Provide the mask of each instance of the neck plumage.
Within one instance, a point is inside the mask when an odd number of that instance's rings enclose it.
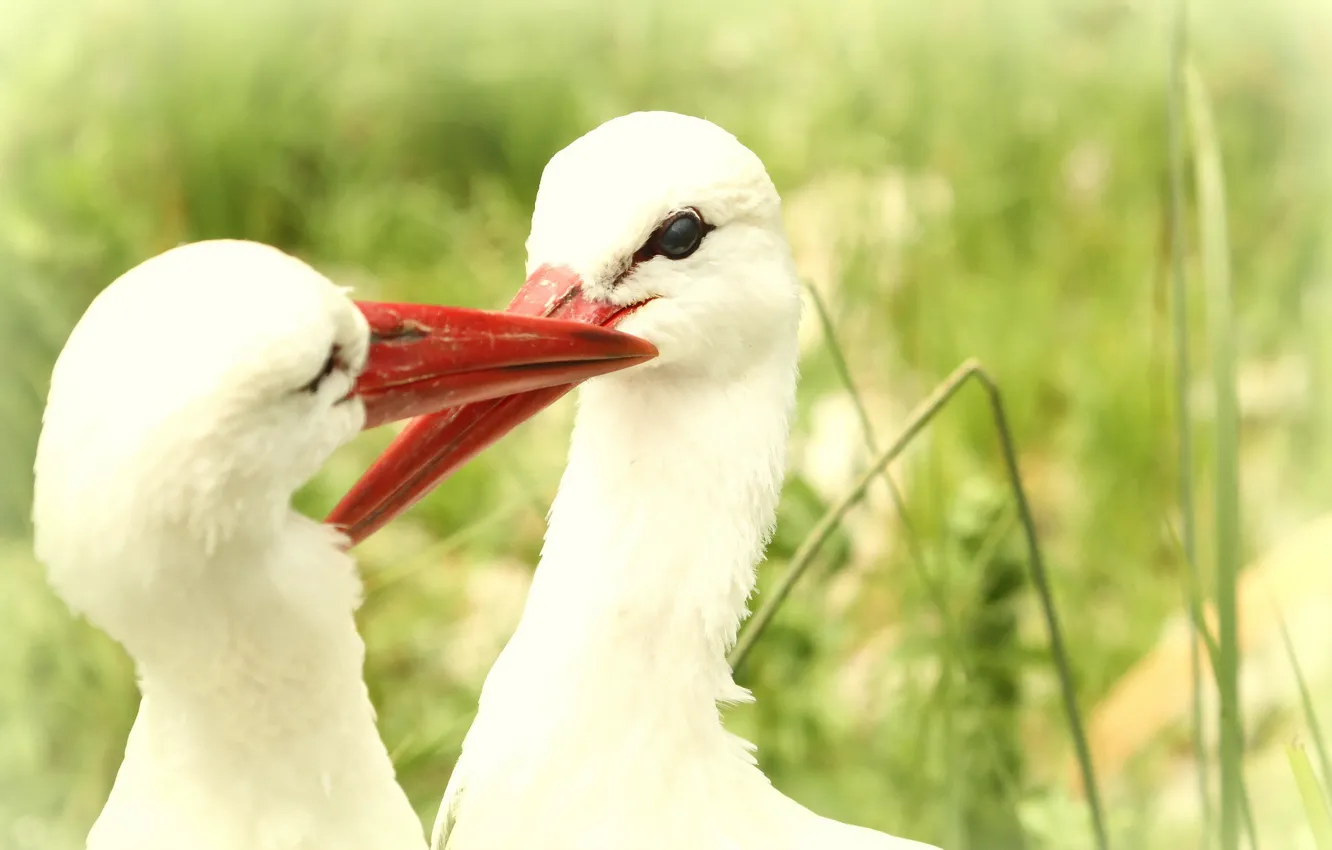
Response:
[[[543,705],[564,696],[601,703],[588,717],[605,717],[618,709],[685,714],[717,727],[717,703],[747,698],[734,683],[726,657],[745,613],[758,562],[773,528],[783,475],[786,443],[795,383],[795,352],[787,357],[776,357],[728,383],[709,376],[674,377],[648,371],[589,382],[582,391],[567,468],[550,514],[545,546],[519,629],[491,675],[498,691],[543,689]]]
[[[337,548],[334,532],[293,513],[286,524],[259,539],[235,538],[212,550],[198,549],[183,541],[166,542],[152,558],[159,565],[136,592],[140,596],[125,610],[144,612],[112,629],[136,660],[145,699],[190,706],[192,716],[202,719],[213,713],[243,722],[245,713],[292,711],[315,699],[336,704],[324,708],[365,713],[362,706],[364,645],[355,628],[353,615],[360,602],[361,585],[351,558]]]
[[[820,848],[879,850],[924,846],[821,818],[776,791],[756,765],[751,746],[724,730],[718,704],[749,699],[734,682],[727,659],[754,584],[755,570],[775,521],[795,382],[795,351],[787,359],[754,370],[728,385],[707,380],[672,380],[646,369],[595,379],[582,390],[569,461],[551,512],[545,546],[519,627],[486,678],[479,707],[436,820],[432,847],[467,850],[495,847]]]
[[[278,537],[255,546],[242,541],[217,549],[205,563],[174,563],[152,583],[152,614],[118,635],[136,660],[143,698],[101,829],[110,831],[133,817],[154,818],[232,833],[237,847],[283,834],[333,847],[353,846],[369,837],[390,849],[421,847],[420,824],[395,779],[393,767],[379,735],[363,677],[364,646],[352,618],[362,590],[352,560],[338,548],[332,531],[294,513]]]

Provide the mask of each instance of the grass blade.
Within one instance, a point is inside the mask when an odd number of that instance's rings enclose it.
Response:
[[[1215,637],[1212,633],[1203,613],[1203,605],[1201,587],[1196,590],[1186,585],[1184,589],[1186,597],[1186,605],[1193,629],[1198,640],[1207,655],[1209,665],[1215,666],[1219,653],[1218,645]],[[1180,544],[1177,536],[1173,536],[1176,530],[1168,524],[1165,529],[1165,533],[1172,536],[1172,541],[1178,548]]]
[[[1242,767],[1244,744],[1238,689],[1238,648],[1237,577],[1241,562],[1238,451],[1238,413],[1234,319],[1229,261],[1229,244],[1223,169],[1210,102],[1199,74],[1191,64],[1185,66],[1186,93],[1194,146],[1195,179],[1197,184],[1201,250],[1211,346],[1216,419],[1215,476],[1216,594],[1218,657],[1214,670],[1219,694],[1221,793],[1220,830],[1222,850],[1238,850],[1241,817],[1247,806]]]
[[[1071,669],[1029,505],[1026,498],[999,389],[978,361],[969,358],[940,383],[912,412],[899,436],[876,458],[842,499],[828,509],[798,548],[786,573],[752,618],[728,658],[734,670],[739,667],[817,553],[850,509],[861,501],[873,480],[895,459],[971,378],[982,385],[989,399],[1005,463],[1027,543],[1032,581],[1037,589],[1049,637],[1053,662],[1060,682],[1061,694],[1089,807],[1096,846],[1101,850],[1109,847],[1092,761],[1078,705]]]
[[[805,287],[813,304],[827,348],[839,377],[850,396],[855,408],[865,443],[872,453],[877,453],[876,443],[866,407],[853,379],[826,305],[816,287],[807,283]],[[892,486],[891,477],[885,474],[885,480]]]
[[[848,512],[863,499],[874,479],[896,459],[942,408],[961,388],[980,365],[968,360],[940,383],[928,397],[918,404],[907,419],[907,425],[889,446],[879,454],[851,488],[839,501],[829,508],[811,530],[792,557],[790,567],[749,621],[730,654],[729,660],[733,669],[739,668],[779,608],[811,564],[815,556]]]
[[[949,658],[956,660],[968,684],[983,683],[981,672],[966,648],[961,633],[939,585],[930,574],[925,554],[901,493],[889,470],[886,466],[881,473],[904,531],[909,556],[913,567],[939,617]],[[1026,845],[1018,813],[1020,806],[1019,793],[1015,790],[1020,772],[1013,768],[1012,746],[1006,747],[997,739],[995,728],[984,723],[979,738],[991,762],[980,767],[972,766],[967,770],[988,770],[998,792],[998,800],[1007,816],[1006,830],[1010,840],[1005,846],[1021,847]],[[827,307],[816,287],[806,284],[827,348],[839,377],[855,407],[864,443],[871,457],[879,453],[866,405],[854,381]],[[965,783],[954,783],[954,814],[964,811],[968,788]],[[954,735],[948,735],[950,764],[961,764],[955,754],[963,745]],[[962,825],[968,821],[959,815],[949,821]],[[964,847],[965,841],[958,837],[952,844]],[[982,563],[991,564],[995,558],[991,556],[981,559]],[[950,726],[954,715],[948,711],[946,719]]]
[[[862,438],[871,456],[878,455],[878,448],[866,407],[853,379],[826,305],[816,287],[806,284],[828,350],[839,378],[852,400],[862,432]],[[887,487],[896,512],[904,528],[908,552],[919,575],[929,582],[924,553],[900,490],[886,466],[882,470],[881,476]],[[945,622],[949,622],[950,614],[941,598],[937,594],[932,597],[938,613]]]
[[[1324,783],[1332,777],[1332,768],[1329,764],[1326,745],[1321,731],[1321,727],[1314,709],[1312,698],[1285,621],[1283,616],[1279,616],[1279,623],[1284,644],[1299,689],[1302,707],[1310,734],[1313,740]]]
[[[1189,316],[1185,269],[1186,246],[1184,231],[1184,152],[1181,103],[1184,85],[1183,65],[1187,47],[1187,0],[1176,0],[1173,12],[1167,109],[1169,171],[1169,212],[1167,228],[1170,258],[1175,360],[1175,391],[1178,493],[1182,545],[1188,585],[1186,591],[1193,627],[1200,634],[1206,634],[1206,625],[1198,615],[1203,592],[1196,551],[1196,520],[1193,477],[1192,425],[1188,400],[1191,381],[1189,354]],[[1201,847],[1205,850],[1211,846],[1212,805],[1209,790],[1208,756],[1203,727],[1200,652],[1196,639],[1190,647],[1191,714],[1194,757],[1197,767],[1202,818]]]
[[[1052,656],[1059,679],[1069,730],[1072,737],[1092,821],[1093,832],[1098,850],[1108,850],[1109,844],[1090,752],[1077,703],[1076,690],[1051,590],[1040,551],[1033,517],[1023,488],[1012,440],[998,386],[978,364],[973,373],[985,389],[989,398],[1007,470],[1018,508],[1028,548],[1032,580],[1038,592],[1050,642]]]
[[[1298,745],[1289,745],[1286,750],[1309,824],[1318,850],[1332,850],[1332,816],[1329,812],[1324,792],[1302,747]]]

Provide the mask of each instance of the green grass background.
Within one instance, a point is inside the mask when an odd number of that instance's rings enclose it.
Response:
[[[981,357],[1003,389],[1066,631],[1081,704],[1089,711],[1181,611],[1186,571],[1179,552],[1167,227],[1167,4],[1110,0],[715,0],[454,2],[339,0],[8,0],[0,14],[0,848],[76,848],[109,788],[136,704],[131,666],[119,648],[70,615],[47,588],[27,542],[32,457],[49,368],[67,332],[97,290],[140,260],[186,240],[239,236],[283,246],[368,297],[500,307],[520,282],[528,214],[545,160],[602,120],[633,110],[671,108],[722,123],[763,158],[783,195],[801,268],[822,294],[881,447],[901,425],[903,413],[966,356]],[[741,672],[759,703],[730,712],[731,728],[759,742],[761,762],[779,787],[825,814],[958,848],[1090,847],[1085,811],[1065,782],[1069,739],[986,404],[969,392],[917,442],[898,471],[910,521],[904,525],[881,492],[843,526]],[[1226,180],[1241,392],[1241,536],[1246,561],[1330,508],[1332,268],[1332,12],[1322,0],[1210,1],[1192,10],[1191,53],[1212,98]],[[514,623],[561,468],[572,406],[564,402],[487,453],[359,552],[370,590],[362,615],[372,694],[405,785],[426,821],[432,820],[487,668]],[[789,482],[762,586],[770,586],[800,541],[868,458],[835,362],[810,314]],[[1173,811],[1164,762],[1188,749],[1188,728],[1164,736],[1105,791],[1112,836],[1117,847],[1197,847],[1200,818]],[[311,514],[326,512],[389,437],[372,432],[342,452],[298,498]],[[1269,846],[1294,846],[1295,780],[1282,772],[1249,784]],[[1197,404],[1201,565],[1212,564],[1210,415]],[[1263,720],[1250,742],[1256,756],[1299,730],[1299,713]],[[1209,349],[1201,297],[1191,310],[1195,365],[1205,379]],[[1187,270],[1197,272],[1197,229],[1189,201]],[[1315,705],[1328,705],[1329,683],[1310,672]]]

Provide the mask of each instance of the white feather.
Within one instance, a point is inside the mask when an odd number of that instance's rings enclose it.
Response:
[[[363,680],[364,645],[352,619],[361,597],[361,582],[339,534],[292,511],[291,495],[365,420],[359,400],[341,402],[365,361],[369,333],[363,316],[337,287],[300,261],[256,243],[221,241],[186,245],[149,260],[121,277],[98,297],[75,328],[55,367],[36,462],[34,517],[36,549],[55,588],[70,606],[123,644],[135,661],[143,697],[113,789],[88,838],[89,850],[416,850],[425,846],[420,823],[395,779]],[[312,393],[298,389],[318,374],[335,342],[347,363]]]
[[[581,273],[586,293],[624,305],[656,296],[619,326],[656,343],[662,356],[644,366],[589,381],[581,391],[568,464],[550,515],[545,545],[520,624],[491,671],[435,826],[435,850],[749,850],[903,850],[927,846],[819,817],[775,790],[755,763],[754,748],[723,729],[718,705],[752,698],[734,682],[727,660],[775,520],[797,377],[799,291],[776,192],[759,159],[715,124],[669,113],[639,113],[610,121],[555,156],[544,173],[529,241],[529,272],[543,264],[567,265]],[[615,282],[627,259],[668,212],[688,205],[717,229],[685,260],[653,259]]]

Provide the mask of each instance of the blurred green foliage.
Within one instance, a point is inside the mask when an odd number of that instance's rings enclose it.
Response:
[[[74,848],[102,803],[135,707],[131,666],[117,647],[69,614],[48,590],[26,542],[31,460],[49,368],[68,330],[97,290],[140,260],[181,242],[214,237],[251,238],[282,246],[368,297],[501,306],[521,279],[527,216],[546,159],[603,119],[643,108],[704,115],[734,132],[763,158],[787,201],[797,253],[826,296],[852,371],[869,398],[882,445],[903,410],[967,355],[983,358],[1006,392],[1087,708],[1155,641],[1163,618],[1180,607],[1182,568],[1170,533],[1175,485],[1165,274],[1165,9],[1117,0],[733,1],[489,3],[341,0],[8,0],[0,41],[0,534],[0,848]],[[763,639],[742,677],[759,704],[731,711],[731,727],[759,742],[763,765],[778,786],[824,814],[962,848],[981,847],[983,829],[1021,835],[1029,848],[1084,846],[1088,830],[1063,784],[1066,737],[1035,611],[1013,575],[1012,524],[992,497],[958,501],[967,486],[988,494],[1003,481],[986,405],[969,397],[936,425],[902,470],[915,547],[889,510],[861,510]],[[444,788],[482,678],[515,618],[562,464],[570,407],[565,402],[478,460],[360,552],[370,593],[362,613],[372,694],[403,782],[428,823]],[[1295,357],[1316,381],[1329,365],[1314,305],[1327,298],[1332,15],[1317,0],[1217,1],[1195,12],[1196,57],[1215,100],[1227,175],[1242,368]],[[1244,502],[1250,551],[1331,503],[1326,405],[1314,403],[1253,424],[1263,441]],[[763,582],[767,585],[834,495],[816,446],[860,443],[855,424],[828,426],[821,414],[843,391],[816,333],[805,360],[791,477]],[[371,433],[343,451],[298,498],[303,510],[325,512],[388,438]],[[1111,801],[1119,846],[1182,846],[1176,833],[1154,831],[1153,799],[1141,784]],[[943,639],[948,619],[967,625],[961,645]]]

